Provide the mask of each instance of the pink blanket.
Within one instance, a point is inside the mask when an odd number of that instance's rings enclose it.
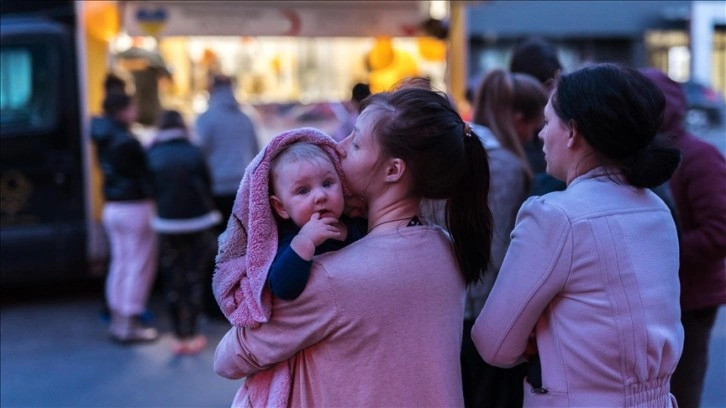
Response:
[[[314,128],[301,128],[284,132],[274,137],[247,167],[235,200],[232,213],[225,231],[219,238],[219,246],[213,280],[213,293],[223,313],[233,325],[252,328],[269,321],[271,313],[271,294],[266,285],[267,274],[277,250],[278,242],[277,226],[269,200],[269,172],[270,160],[279,152],[291,144],[305,142],[321,146],[330,156],[343,181],[343,177],[338,156],[335,150],[335,141],[329,136]],[[282,362],[269,369],[247,378],[234,400],[255,407],[287,407],[291,384],[291,368],[288,362]]]

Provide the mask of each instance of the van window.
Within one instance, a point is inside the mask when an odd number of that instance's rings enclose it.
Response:
[[[49,51],[48,47],[41,44],[31,44],[23,46],[17,45],[0,47],[0,123],[3,129],[2,136],[10,136],[29,131],[48,129],[54,125],[56,115],[54,108],[54,91],[55,87],[50,78]]]

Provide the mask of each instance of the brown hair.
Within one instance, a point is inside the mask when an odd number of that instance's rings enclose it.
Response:
[[[161,114],[157,124],[158,130],[177,129],[181,129],[185,130],[187,129],[186,125],[182,116],[179,111],[173,110],[165,110]]]
[[[382,155],[402,159],[410,170],[412,177],[411,193],[419,198],[447,200],[446,209],[446,221],[453,243],[453,249],[466,283],[476,282],[489,261],[492,230],[491,213],[488,206],[489,172],[487,154],[480,140],[465,123],[453,107],[445,94],[415,87],[403,87],[392,92],[374,94],[364,101],[364,108],[379,109],[378,119],[373,127],[373,133],[381,145]]]
[[[525,119],[529,120],[541,114],[547,102],[547,94],[545,88],[534,78],[525,74],[511,74],[501,69],[496,69],[489,72],[483,79],[479,87],[474,100],[473,122],[488,127],[503,147],[516,155],[519,159],[529,179],[532,177],[532,172],[527,160],[523,146],[515,130],[513,121],[515,113],[522,113]]]

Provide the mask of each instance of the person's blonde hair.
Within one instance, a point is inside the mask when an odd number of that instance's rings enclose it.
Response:
[[[514,113],[521,113],[526,120],[530,120],[542,113],[547,101],[547,93],[543,85],[533,77],[525,74],[511,74],[501,69],[496,69],[489,72],[482,80],[475,95],[472,122],[488,127],[503,147],[516,155],[520,160],[525,171],[531,180],[532,172],[527,160],[525,152],[514,126]]]

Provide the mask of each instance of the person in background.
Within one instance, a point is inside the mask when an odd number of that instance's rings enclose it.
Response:
[[[138,316],[144,312],[156,271],[157,237],[150,225],[154,204],[152,200],[152,184],[145,153],[140,143],[131,133],[129,127],[136,119],[136,106],[127,94],[119,92],[109,92],[103,102],[104,116],[91,119],[91,136],[96,146],[99,162],[104,176],[103,193],[105,202],[103,210],[102,221],[110,241],[111,258],[106,285],[106,301],[111,313],[111,321],[108,331],[113,339],[122,343],[155,340],[158,336],[156,329],[143,326],[138,320]]]
[[[662,92],[638,71],[621,65],[604,63],[588,66],[560,77],[545,109],[545,125],[541,131],[548,174],[566,182],[566,190],[529,198],[520,209],[509,248],[493,288],[472,330],[473,341],[485,361],[500,368],[515,365],[536,353],[541,363],[541,375],[526,377],[531,388],[524,391],[524,406],[674,406],[669,382],[679,360],[683,344],[683,328],[680,322],[678,267],[678,235],[670,210],[650,189],[668,180],[680,163],[680,150],[653,143],[663,117],[665,102]]]
[[[669,182],[674,197],[681,229],[680,249],[681,319],[685,332],[684,350],[671,381],[671,391],[675,396],[680,407],[699,408],[708,361],[709,344],[719,307],[726,304],[726,161],[716,147],[686,131],[683,120],[685,115],[687,103],[682,87],[657,68],[648,68],[640,71],[663,91],[666,97],[666,110],[660,130],[661,134],[675,143],[683,152],[683,161]]]
[[[134,37],[134,43],[132,47],[115,55],[116,63],[125,69],[133,80],[134,95],[138,106],[138,116],[136,122],[146,127],[154,126],[163,110],[160,95],[159,81],[163,79],[171,79],[172,75],[161,54],[158,50],[150,51],[142,47],[141,41],[142,37]]]
[[[517,212],[526,198],[532,174],[522,146],[532,135],[542,127],[543,111],[548,99],[548,93],[538,80],[526,74],[511,74],[498,68],[488,73],[482,80],[472,98],[474,104],[472,129],[481,139],[488,153],[491,178],[489,199],[494,225],[491,261],[487,266],[482,280],[468,286],[462,352],[462,371],[465,403],[465,407],[508,407],[521,406],[523,401],[522,383],[528,366],[524,363],[511,368],[501,368],[492,366],[483,361],[471,339],[471,330],[487,299],[497,277],[509,244]]]
[[[212,189],[217,209],[221,212],[223,219],[227,220],[231,214],[232,208],[236,193],[247,166],[259,151],[259,143],[253,122],[241,109],[233,93],[232,82],[228,76],[222,75],[214,75],[212,82],[209,105],[208,109],[196,119],[196,135],[200,146],[210,169],[212,180]]]
[[[207,339],[199,333],[198,320],[203,308],[204,293],[209,290],[205,278],[212,268],[216,248],[213,228],[222,219],[214,205],[211,189],[211,181],[206,163],[200,149],[192,144],[183,119],[179,112],[170,110],[162,112],[158,125],[158,132],[154,137],[148,153],[149,166],[153,179],[156,202],[156,214],[152,221],[153,228],[159,235],[159,267],[163,277],[165,295],[174,333],[174,339],[171,344],[172,351],[177,354],[195,354],[203,350]]]
[[[127,93],[126,90],[126,84],[124,80],[120,77],[114,73],[110,72],[108,72],[104,81],[104,90],[106,94],[115,93],[119,93],[123,94]]]
[[[558,57],[557,50],[553,45],[544,39],[532,36],[516,46],[513,51],[510,62],[509,71],[513,73],[520,73],[530,75],[540,81],[550,93],[554,85],[556,76],[563,70]],[[540,129],[536,129],[531,136],[523,145],[533,177],[530,187],[529,195],[542,195],[554,191],[560,191],[565,189],[565,184],[549,175],[545,171],[546,164],[542,150],[543,145],[537,134]]]
[[[543,121],[543,110],[548,98],[548,91],[533,77],[526,74],[512,74],[500,69],[496,69],[489,72],[483,79],[474,97],[474,108],[472,121],[487,128],[490,134],[496,138],[500,145],[516,156],[527,177],[528,185],[533,173],[523,146],[530,139],[531,135],[541,129]]]
[[[233,327],[221,340],[215,355],[215,372],[227,378],[236,379],[257,373],[277,363],[289,361],[293,367],[288,406],[463,406],[460,354],[466,285],[479,279],[489,257],[492,218],[487,204],[489,177],[486,153],[481,143],[451,105],[446,95],[418,88],[405,88],[388,93],[379,93],[367,98],[352,134],[338,144],[342,170],[353,198],[350,203],[366,209],[369,234],[347,247],[315,257],[306,290],[294,301],[271,302],[271,320],[254,328]],[[422,198],[448,199],[447,217],[451,234],[422,218],[420,203]]]
[[[352,132],[357,118],[360,112],[360,107],[363,100],[367,97],[371,95],[371,93],[369,85],[364,83],[356,83],[353,87],[351,93],[350,105],[353,111],[346,110],[347,116],[338,129],[334,132],[333,137],[336,141],[342,140],[348,136]]]
[[[220,211],[223,221],[216,230],[217,234],[222,233],[231,215],[236,193],[247,166],[259,151],[259,145],[253,121],[241,109],[233,93],[232,82],[230,78],[222,74],[213,76],[208,110],[201,114],[196,121],[196,134],[199,145],[209,166],[212,183],[212,190],[215,207]],[[224,318],[218,307],[210,291],[205,291],[205,314],[215,318]],[[211,286],[212,271],[205,279],[207,288]]]

